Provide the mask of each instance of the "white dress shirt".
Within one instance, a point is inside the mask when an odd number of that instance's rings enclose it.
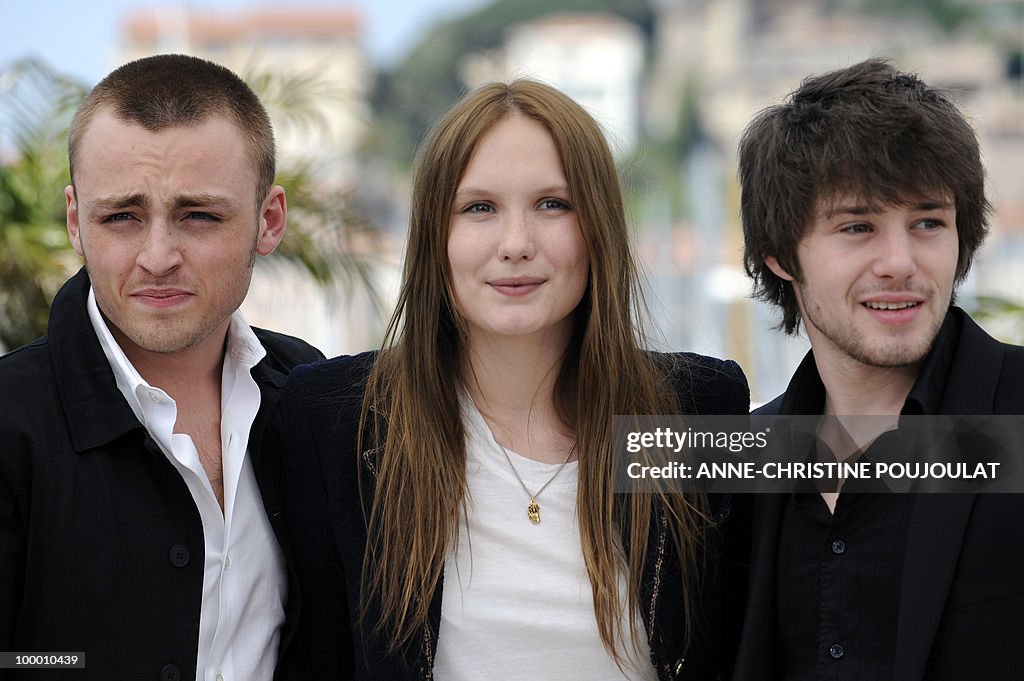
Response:
[[[135,369],[113,337],[96,304],[91,288],[87,303],[89,316],[120,390],[137,417],[184,480],[200,513],[203,527],[205,556],[196,679],[203,681],[271,681],[275,667],[287,589],[283,557],[268,521],[247,451],[250,430],[260,405],[260,390],[249,372],[267,353],[238,310],[231,316],[221,382],[221,428],[224,504],[222,512],[190,435],[173,432],[177,416],[176,403],[162,390],[147,383]]]

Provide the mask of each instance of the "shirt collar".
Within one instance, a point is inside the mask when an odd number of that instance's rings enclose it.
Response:
[[[154,389],[137,371],[114,338],[96,303],[94,290],[90,286],[86,304],[88,316],[104,354],[114,374],[117,386],[141,423],[146,424],[146,419],[138,395],[139,387],[149,390]],[[240,311],[236,310],[231,316],[227,334],[227,351],[225,357],[225,374],[233,375],[233,368],[240,367],[249,371],[266,356],[266,350],[260,342]]]
[[[794,373],[784,395],[779,413],[789,415],[817,415],[823,413],[825,402],[826,391],[818,372],[812,349],[807,353]]]
[[[948,377],[952,368],[962,324],[960,320],[950,312],[947,312],[945,319],[925,360],[921,371],[904,404],[901,414],[918,415],[930,415],[939,414]]]

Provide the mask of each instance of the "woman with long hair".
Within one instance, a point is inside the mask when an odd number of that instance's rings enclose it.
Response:
[[[737,364],[691,354],[657,354],[646,350],[639,324],[640,294],[616,168],[600,126],[577,103],[552,87],[528,80],[483,86],[463,99],[436,124],[417,154],[407,251],[398,303],[381,351],[331,360],[294,371],[281,402],[286,515],[301,595],[299,649],[310,679],[632,679],[715,678],[729,663],[718,633],[720,597],[708,593],[724,512],[700,496],[661,492],[617,494],[613,415],[747,414],[749,394]]]

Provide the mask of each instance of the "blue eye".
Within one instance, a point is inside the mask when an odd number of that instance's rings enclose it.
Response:
[[[462,212],[473,214],[480,214],[493,212],[494,208],[490,204],[479,202],[469,204]]]
[[[552,198],[548,198],[540,201],[539,208],[546,210],[571,210],[571,209],[568,203],[560,199]]]

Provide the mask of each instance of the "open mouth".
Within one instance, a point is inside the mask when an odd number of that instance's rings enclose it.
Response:
[[[887,311],[894,310],[902,310],[916,307],[921,305],[922,303],[917,301],[891,302],[869,301],[862,304],[870,309]]]

